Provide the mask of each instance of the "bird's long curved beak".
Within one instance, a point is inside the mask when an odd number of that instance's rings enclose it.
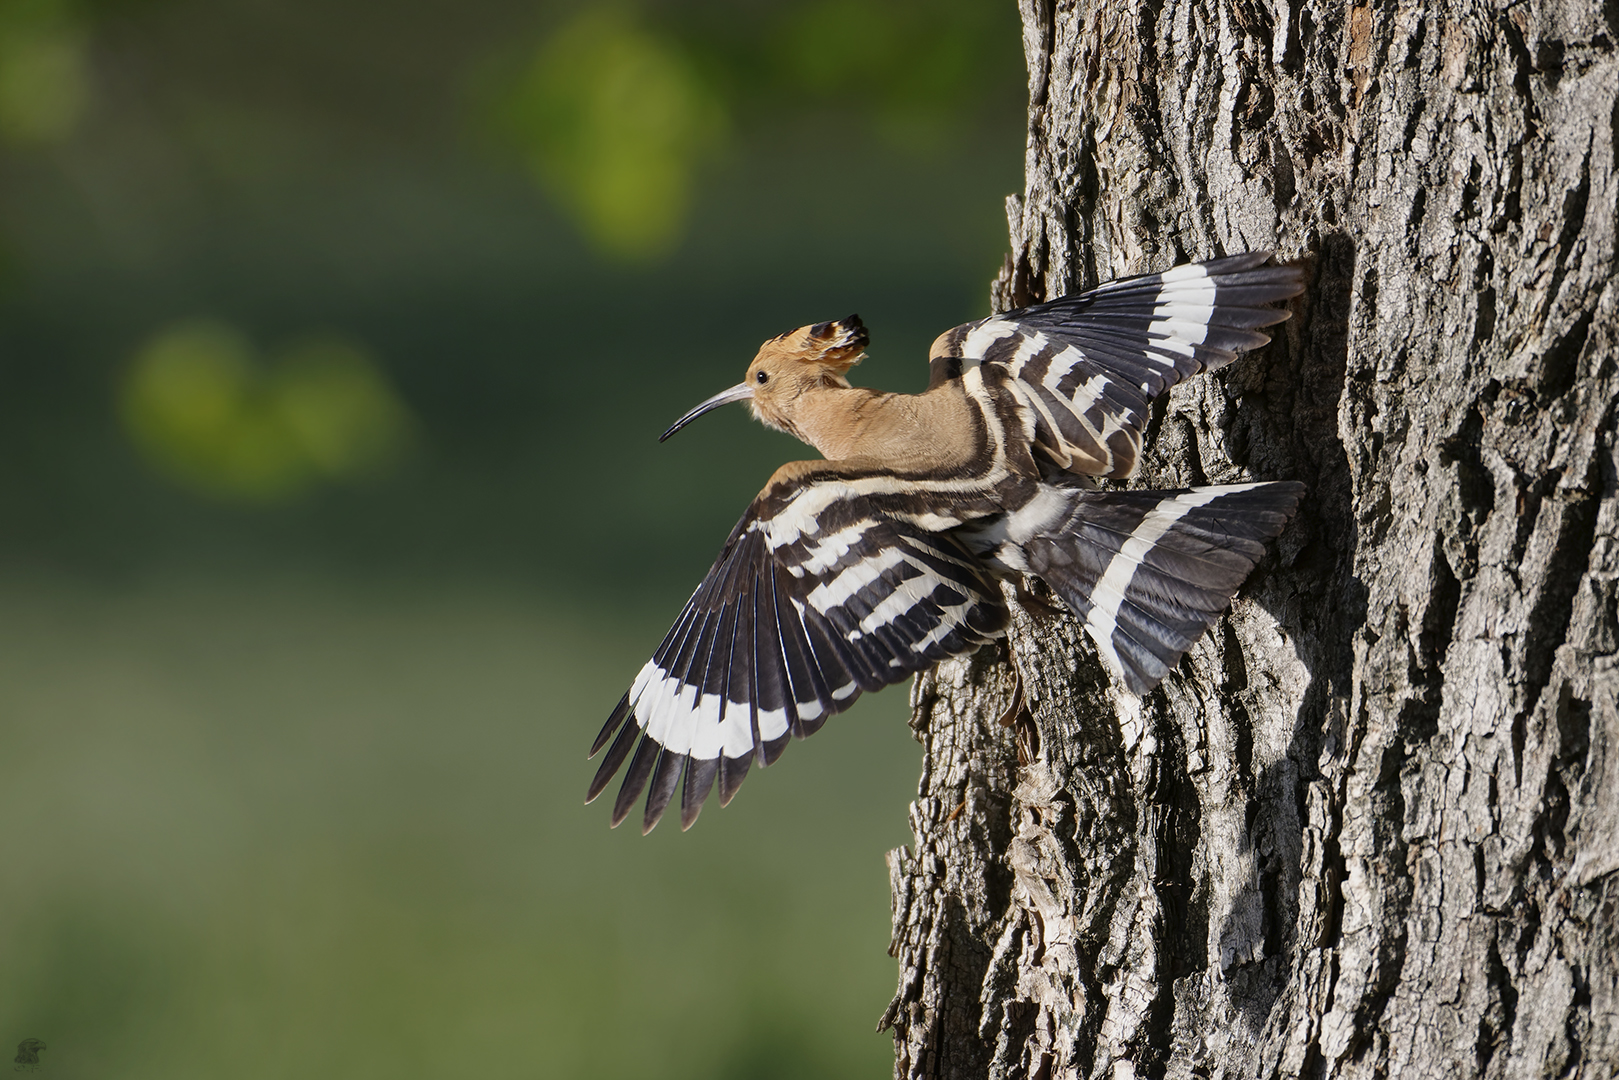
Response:
[[[749,383],[743,382],[705,400],[679,418],[659,439],[660,443],[666,440],[701,415],[726,404],[750,399],[753,395],[753,388]]]

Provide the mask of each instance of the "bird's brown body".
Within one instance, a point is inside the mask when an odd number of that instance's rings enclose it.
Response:
[[[710,573],[597,738],[593,755],[618,733],[589,792],[592,800],[628,758],[629,770],[614,809],[614,825],[650,783],[644,829],[656,824],[683,777],[682,824],[689,827],[717,778],[722,804],[730,799],[754,757],[769,765],[791,737],[808,735],[859,695],[1002,636],[1008,616],[995,578],[1037,575],[1080,617],[1106,663],[1133,693],[1148,693],[1217,618],[1302,497],[1301,484],[1267,483],[1161,491],[1096,491],[1093,479],[1128,477],[1137,465],[1150,400],[1190,374],[1223,365],[1269,339],[1258,330],[1288,317],[1272,304],[1302,290],[1301,274],[1258,253],[1184,267],[955,328],[934,342],[929,389],[913,396],[852,387],[846,378],[869,340],[858,317],[802,327],[765,342],[742,381],[687,413],[663,437],[720,404],[746,401],[757,419],[816,448],[825,460],[791,462],[776,471],[732,533]]]
[[[974,424],[967,399],[958,383],[915,395],[901,394],[859,388],[823,387],[807,392],[791,403],[793,420],[783,427],[820,452],[829,461],[857,459],[902,470],[920,463],[945,468],[970,460],[983,451],[983,428]]]
[[[967,463],[984,453],[985,429],[976,419],[960,380],[950,380],[919,394],[903,394],[850,386],[846,373],[864,354],[845,348],[820,349],[815,326],[806,326],[766,343],[750,365],[744,384],[754,386],[750,403],[754,415],[764,424],[790,434],[819,451],[827,461],[859,460],[871,467],[910,472],[920,467],[950,469]]]

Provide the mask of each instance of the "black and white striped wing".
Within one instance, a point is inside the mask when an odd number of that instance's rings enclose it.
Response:
[[[940,338],[933,347],[934,378],[949,377],[979,363],[1002,365],[1013,377],[1010,387],[1034,417],[1036,450],[1064,470],[1119,479],[1132,474],[1137,464],[1150,401],[1188,376],[1228,364],[1240,353],[1270,341],[1260,329],[1288,319],[1288,311],[1270,306],[1303,291],[1303,272],[1295,266],[1263,266],[1271,253],[1258,252],[1177,267],[1167,272],[1116,280],[1086,293],[1020,309],[955,328]]]
[[[1300,483],[1280,482],[1167,491],[1065,492],[1061,519],[1040,523],[1040,534],[1021,543],[1027,566],[1057,592],[1083,622],[1107,664],[1136,695],[1148,693],[1220,616],[1263,553],[1265,543],[1281,533],[1306,490]]]
[[[603,728],[590,754],[614,739],[588,791],[587,802],[597,797],[628,758],[629,766],[611,816],[616,827],[644,788],[649,786],[642,831],[653,828],[682,783],[681,826],[689,828],[717,779],[722,806],[729,801],[756,757],[765,766],[778,758],[789,738],[809,735],[863,692],[882,689],[946,657],[970,652],[1003,633],[1006,617],[999,592],[976,561],[951,537],[876,513],[867,499],[829,480],[806,483],[788,499],[760,497],[734,529],[720,556]]]

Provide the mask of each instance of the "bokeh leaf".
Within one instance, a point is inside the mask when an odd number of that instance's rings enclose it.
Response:
[[[0,3],[0,138],[19,144],[51,142],[68,136],[78,124],[90,104],[91,88],[86,38],[61,4],[40,0]]]
[[[784,60],[779,73],[796,92],[808,98],[840,102],[868,112],[877,132],[890,142],[921,152],[947,150],[962,130],[965,117],[994,80],[980,69],[988,60],[986,43],[995,41],[995,6],[982,0],[807,0],[785,8],[772,50]]]
[[[333,479],[353,479],[375,473],[393,462],[407,442],[412,423],[406,409],[363,349],[335,337],[308,341],[287,352],[273,371],[273,396],[282,417],[310,464]]]
[[[667,254],[680,239],[691,205],[696,171],[723,143],[727,129],[726,112],[677,43],[648,29],[625,10],[589,8],[563,26],[542,44],[507,103],[508,124],[523,145],[532,173],[575,219],[591,242],[606,255],[632,261],[646,261]]]
[[[409,412],[377,368],[360,347],[335,339],[315,339],[294,348],[269,369],[259,364],[247,339],[227,323],[189,320],[160,332],[137,354],[123,389],[121,413],[127,431],[148,462],[166,476],[202,494],[234,501],[273,502],[295,497],[324,480],[356,480],[375,473],[398,458],[411,429]]]

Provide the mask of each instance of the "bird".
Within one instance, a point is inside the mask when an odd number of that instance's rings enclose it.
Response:
[[[730,802],[753,762],[770,766],[792,738],[808,737],[857,698],[1005,637],[1010,616],[998,582],[1037,577],[1079,619],[1111,675],[1136,696],[1148,694],[1215,621],[1300,504],[1305,486],[1292,480],[1154,491],[1103,487],[1137,471],[1151,401],[1198,372],[1217,370],[1271,339],[1264,331],[1292,314],[1279,304],[1304,291],[1303,268],[1271,263],[1272,252],[1248,252],[1108,282],[1092,290],[982,318],[940,334],[930,349],[928,388],[916,395],[851,386],[847,373],[864,358],[870,335],[857,315],[801,327],[764,342],[740,383],[697,404],[664,432],[660,442],[723,404],[746,403],[756,419],[811,446],[823,459],[789,462],[776,471],[732,530],[712,567],[594,740],[589,757],[607,751],[586,793],[591,803],[629,761],[610,819],[619,826],[645,788],[642,834],[657,825],[679,789],[681,829],[690,828],[716,783],[722,807]]]

